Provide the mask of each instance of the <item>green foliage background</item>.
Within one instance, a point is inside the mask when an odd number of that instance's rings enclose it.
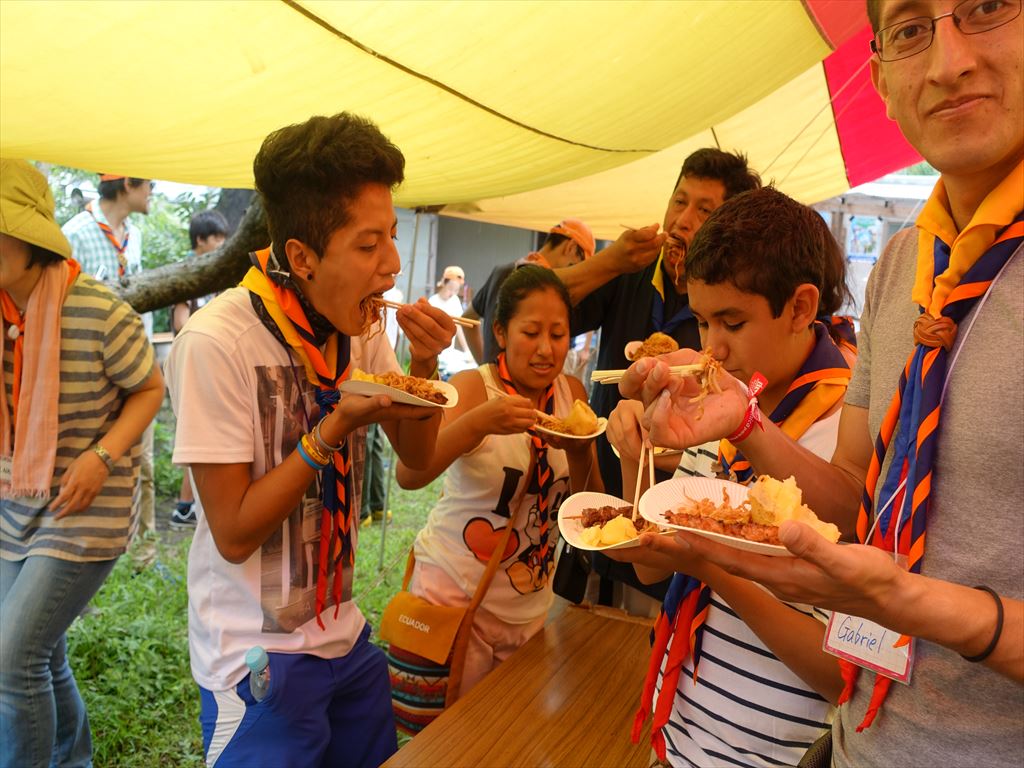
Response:
[[[203,765],[198,690],[190,672],[187,630],[187,555],[191,537],[165,532],[160,534],[158,563],[137,574],[129,557],[122,557],[92,602],[93,611],[75,621],[68,633],[68,656],[90,718],[96,768],[183,768]],[[388,525],[382,559],[380,523],[361,529],[353,597],[374,630],[373,641],[381,644],[376,632],[384,608],[391,596],[400,589],[408,551],[417,532],[422,528],[440,492],[441,479],[424,490],[404,491],[393,484],[391,494],[392,523]]]
[[[220,195],[220,189],[211,189],[203,194],[187,192],[171,198],[157,191],[151,197],[149,215],[132,214],[131,219],[142,232],[142,255],[143,267],[148,269],[183,260],[190,250],[188,226],[193,214],[215,207]],[[75,188],[84,189],[90,197],[95,196],[98,174],[63,166],[50,165],[45,167],[55,199],[57,220],[62,225],[80,211],[71,197]],[[164,308],[153,312],[154,332],[170,331],[170,309]]]

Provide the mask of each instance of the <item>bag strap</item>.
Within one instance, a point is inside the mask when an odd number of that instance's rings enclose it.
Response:
[[[496,547],[478,584],[466,613],[463,618],[455,640],[449,674],[445,708],[449,707],[457,700],[464,669],[464,663],[476,610],[481,603],[491,583],[502,558],[512,530],[516,508],[520,505],[510,505],[511,512],[500,541]],[[525,476],[523,495],[525,495],[531,478],[536,466],[536,458],[531,449],[531,458],[528,471]]]

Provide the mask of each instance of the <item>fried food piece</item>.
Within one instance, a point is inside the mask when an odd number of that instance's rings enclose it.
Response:
[[[357,368],[353,370],[351,377],[353,381],[368,381],[401,390],[411,395],[439,405],[445,405],[448,401],[446,396],[436,388],[430,380],[400,374],[393,372],[388,372],[381,374],[373,374],[365,372]]]
[[[651,357],[676,351],[679,349],[679,345],[672,337],[660,332],[655,332],[647,338],[633,354],[631,360],[636,361],[646,357]]]
[[[632,518],[632,506],[621,507],[603,506],[604,507],[584,509],[581,514],[582,530],[580,535],[582,542],[591,547],[614,545],[635,538],[651,524],[641,517],[635,521]]]
[[[599,423],[596,415],[586,402],[576,399],[568,416],[564,420],[551,416],[538,417],[539,424],[546,429],[564,434],[583,436],[592,434],[598,430]]]
[[[700,361],[701,370],[698,376],[700,387],[699,394],[689,401],[697,404],[701,407],[697,417],[698,421],[703,415],[703,408],[702,401],[710,394],[717,394],[723,391],[718,382],[718,374],[722,369],[721,362],[714,358],[710,348],[703,350]]]
[[[784,520],[791,519],[807,524],[831,542],[839,540],[839,530],[835,525],[818,520],[815,514],[801,502],[801,492],[792,476],[783,482],[762,474],[750,489],[747,500],[737,506],[731,506],[727,490],[723,489],[723,500],[719,505],[709,499],[693,500],[687,505],[666,513],[666,518],[674,524],[696,529],[723,534],[752,541],[779,545],[778,527]]]

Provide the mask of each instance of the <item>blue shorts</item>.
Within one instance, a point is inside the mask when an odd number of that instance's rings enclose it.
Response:
[[[370,629],[367,624],[349,654],[332,660],[305,654],[270,653],[270,689],[264,700],[257,702],[251,694],[248,674],[235,688],[216,692],[200,687],[201,703],[200,719],[207,765],[222,768],[304,768],[316,766],[376,768],[398,750],[392,710],[386,654],[368,641]]]

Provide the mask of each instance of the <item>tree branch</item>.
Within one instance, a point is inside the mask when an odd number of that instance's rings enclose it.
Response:
[[[267,247],[270,242],[263,209],[258,197],[254,197],[231,238],[213,252],[132,275],[122,283],[115,279],[106,283],[112,290],[141,314],[224,290],[238,284],[250,265],[248,253]]]

